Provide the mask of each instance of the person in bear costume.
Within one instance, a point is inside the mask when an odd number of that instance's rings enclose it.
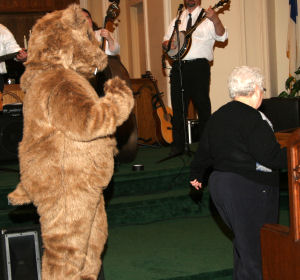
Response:
[[[114,134],[116,130],[128,117],[134,105],[132,92],[120,78],[116,77],[107,81],[104,87],[105,96],[100,99],[88,80],[93,74],[96,68],[101,71],[107,66],[107,58],[100,48],[92,30],[78,5],[72,4],[67,9],[52,12],[39,19],[33,28],[29,42],[28,55],[25,72],[21,78],[21,87],[25,94],[23,106],[24,120],[23,138],[19,145],[20,175],[20,182],[14,191],[8,195],[9,201],[14,205],[34,203],[39,214],[44,251],[42,259],[42,280],[96,279],[101,266],[100,256],[106,242],[108,233],[106,213],[104,207],[103,190],[109,183],[114,171],[114,157],[117,151]]]

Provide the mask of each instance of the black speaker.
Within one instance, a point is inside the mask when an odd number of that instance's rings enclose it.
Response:
[[[1,279],[6,280],[41,280],[41,258],[42,254],[41,249],[41,238],[40,231],[39,227],[28,227],[30,228],[16,229],[1,229]]]
[[[300,98],[281,98],[273,97],[268,99],[263,99],[261,107],[258,109],[263,112],[271,122],[273,125],[274,132],[279,132],[277,131],[285,130],[298,127],[300,126]]]
[[[23,130],[23,117],[21,113],[16,115],[12,114],[7,114],[2,112],[0,115],[0,160],[13,160],[18,158],[18,143],[22,140]]]

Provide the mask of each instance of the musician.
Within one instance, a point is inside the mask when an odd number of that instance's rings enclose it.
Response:
[[[16,55],[16,60],[23,62],[26,60],[27,56],[27,52],[19,46],[15,39],[13,35],[9,30],[8,28],[1,24],[0,25],[0,56],[1,56],[13,53],[18,52],[17,57]],[[4,77],[7,72],[6,65],[4,61],[0,63],[0,92],[2,92],[4,87]]]
[[[171,154],[182,153],[185,147],[184,126],[184,119],[182,111],[182,91],[184,95],[185,112],[187,113],[188,101],[191,98],[197,111],[200,124],[200,133],[202,132],[204,125],[211,113],[211,107],[209,95],[210,73],[210,63],[213,59],[213,49],[215,41],[220,41],[224,42],[228,36],[227,32],[219,18],[217,13],[210,7],[205,12],[206,18],[195,30],[192,34],[192,44],[189,51],[181,62],[181,68],[183,87],[181,89],[179,65],[178,61],[173,61],[172,68],[170,75],[171,87],[171,97],[173,113],[173,141],[171,150]],[[184,0],[185,8],[180,18],[179,31],[185,31],[188,23],[189,15],[191,15],[191,26],[195,23],[202,9],[200,5],[202,0]],[[166,50],[173,32],[176,18],[171,23],[164,37],[163,48]],[[176,39],[176,33],[170,45],[171,49],[177,48],[173,41]]]
[[[108,55],[119,55],[120,53],[120,46],[118,42],[114,39],[112,35],[107,29],[103,28],[99,28],[95,22],[92,19],[91,15],[89,11],[83,8],[82,7],[82,11],[84,15],[87,19],[90,25],[93,29],[94,30],[96,39],[100,42],[102,42],[103,39],[101,38],[105,38],[106,40],[105,53]]]
[[[213,201],[221,217],[234,234],[234,280],[262,280],[262,274],[260,240],[260,230],[263,224],[278,223],[279,197],[279,186],[278,169],[287,167],[287,156],[286,149],[281,149],[275,138],[270,121],[258,110],[262,100],[264,91],[263,84],[263,77],[259,69],[246,66],[234,68],[229,78],[228,85],[230,96],[233,100],[222,107],[211,116],[206,125],[200,141],[199,146],[191,165],[190,183],[198,190],[202,187],[203,178],[208,167],[213,166],[214,170],[209,177],[208,188]]]

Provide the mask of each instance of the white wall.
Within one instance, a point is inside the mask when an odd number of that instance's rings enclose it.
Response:
[[[285,80],[287,79],[289,70],[289,64],[288,59],[286,55],[287,37],[288,24],[289,14],[289,9],[288,0],[271,0],[275,2],[275,22],[276,46],[273,47],[276,49],[277,67],[277,76],[278,80],[277,85],[278,91],[279,93],[284,90]]]
[[[266,86],[268,90],[266,97],[275,96],[284,89],[284,83],[288,75],[288,60],[286,56],[287,26],[288,28],[289,9],[288,0],[231,0],[230,9],[219,15],[222,21],[227,28],[229,33],[229,37],[227,45],[221,48],[215,47],[215,58],[211,69],[212,73],[211,80],[211,90],[210,92],[213,112],[229,100],[227,89],[227,77],[235,66],[247,64],[247,65],[260,67],[264,72],[266,79]],[[160,45],[166,24],[164,24],[165,19],[161,19],[161,29],[158,33],[159,25],[152,29],[153,24],[152,19],[157,18],[157,14],[154,14],[156,9],[162,9],[165,7],[170,10],[164,10],[165,16],[168,20],[176,15],[177,9],[179,4],[184,2],[181,0],[160,0],[161,4],[155,0],[136,0],[136,2],[142,2],[147,5],[147,21],[149,33],[150,49],[148,53],[151,57],[146,59],[151,62],[151,68],[159,82],[158,87],[168,94],[168,79],[163,78],[163,72],[159,72],[161,65],[161,51],[160,47],[153,47],[154,42]],[[121,8],[121,19],[119,35],[121,50],[121,58],[124,65],[130,70],[130,63],[128,47],[131,34],[128,28],[128,15],[125,7],[132,2],[123,0],[120,4]],[[219,0],[202,0],[202,5],[205,9],[210,5],[214,5]],[[97,7],[100,1],[98,0],[85,0],[87,7]],[[92,11],[93,17],[100,18],[98,13],[98,9]]]
[[[265,97],[275,96],[283,90],[285,80],[288,75],[288,60],[286,56],[287,24],[288,23],[288,0],[235,0],[230,2],[230,9],[219,15],[220,18],[228,30],[229,34],[227,46],[220,48],[216,46],[214,60],[212,67],[211,86],[210,94],[213,112],[229,100],[227,88],[227,77],[235,66],[246,65],[260,67],[264,73],[266,80],[267,93]],[[178,5],[184,1],[178,0],[168,0],[172,2],[172,13],[176,13]],[[218,1],[202,0],[202,7],[206,8],[211,5],[213,6]]]
[[[240,24],[243,20],[244,15],[242,14],[243,7],[239,1],[231,1],[234,3],[230,5],[230,10],[224,11],[224,14],[220,14],[219,17],[228,31],[228,38],[227,45],[221,48],[216,47],[214,53],[214,61],[211,70],[211,85],[210,92],[212,107],[212,111],[214,111],[230,100],[228,96],[227,85],[227,78],[234,67],[238,65],[242,65],[246,63],[245,42],[244,25]],[[211,1],[207,0],[202,3],[205,8],[209,6],[210,2]]]

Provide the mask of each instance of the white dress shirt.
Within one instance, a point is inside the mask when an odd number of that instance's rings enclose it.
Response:
[[[18,45],[13,35],[4,25],[0,24],[0,56],[5,55],[12,53],[17,52],[22,49],[20,47],[19,45]],[[5,62],[0,62],[0,74],[4,74],[7,73]]]
[[[205,58],[209,61],[213,61],[213,49],[215,41],[219,41],[224,42],[228,37],[228,33],[226,27],[223,36],[218,36],[215,31],[214,25],[212,21],[208,19],[204,19],[202,23],[196,28],[192,34],[192,44],[189,51],[183,59],[184,60],[189,60],[199,58]],[[185,31],[187,25],[188,17],[189,19],[189,14],[188,10],[184,10],[180,18],[179,31]],[[168,28],[167,32],[164,37],[163,41],[169,40],[171,36],[174,28],[176,17],[171,23]],[[195,23],[202,9],[199,5],[193,10],[192,15],[192,26]],[[175,35],[174,35],[176,40],[176,33]]]
[[[116,55],[120,54],[120,46],[119,44],[115,39],[114,42],[115,49],[112,51],[110,51],[108,42],[106,39],[105,52],[108,55]],[[102,43],[103,38],[102,38],[100,34],[100,30],[96,30],[95,32],[95,36],[98,41]],[[112,34],[111,35],[112,37]]]

